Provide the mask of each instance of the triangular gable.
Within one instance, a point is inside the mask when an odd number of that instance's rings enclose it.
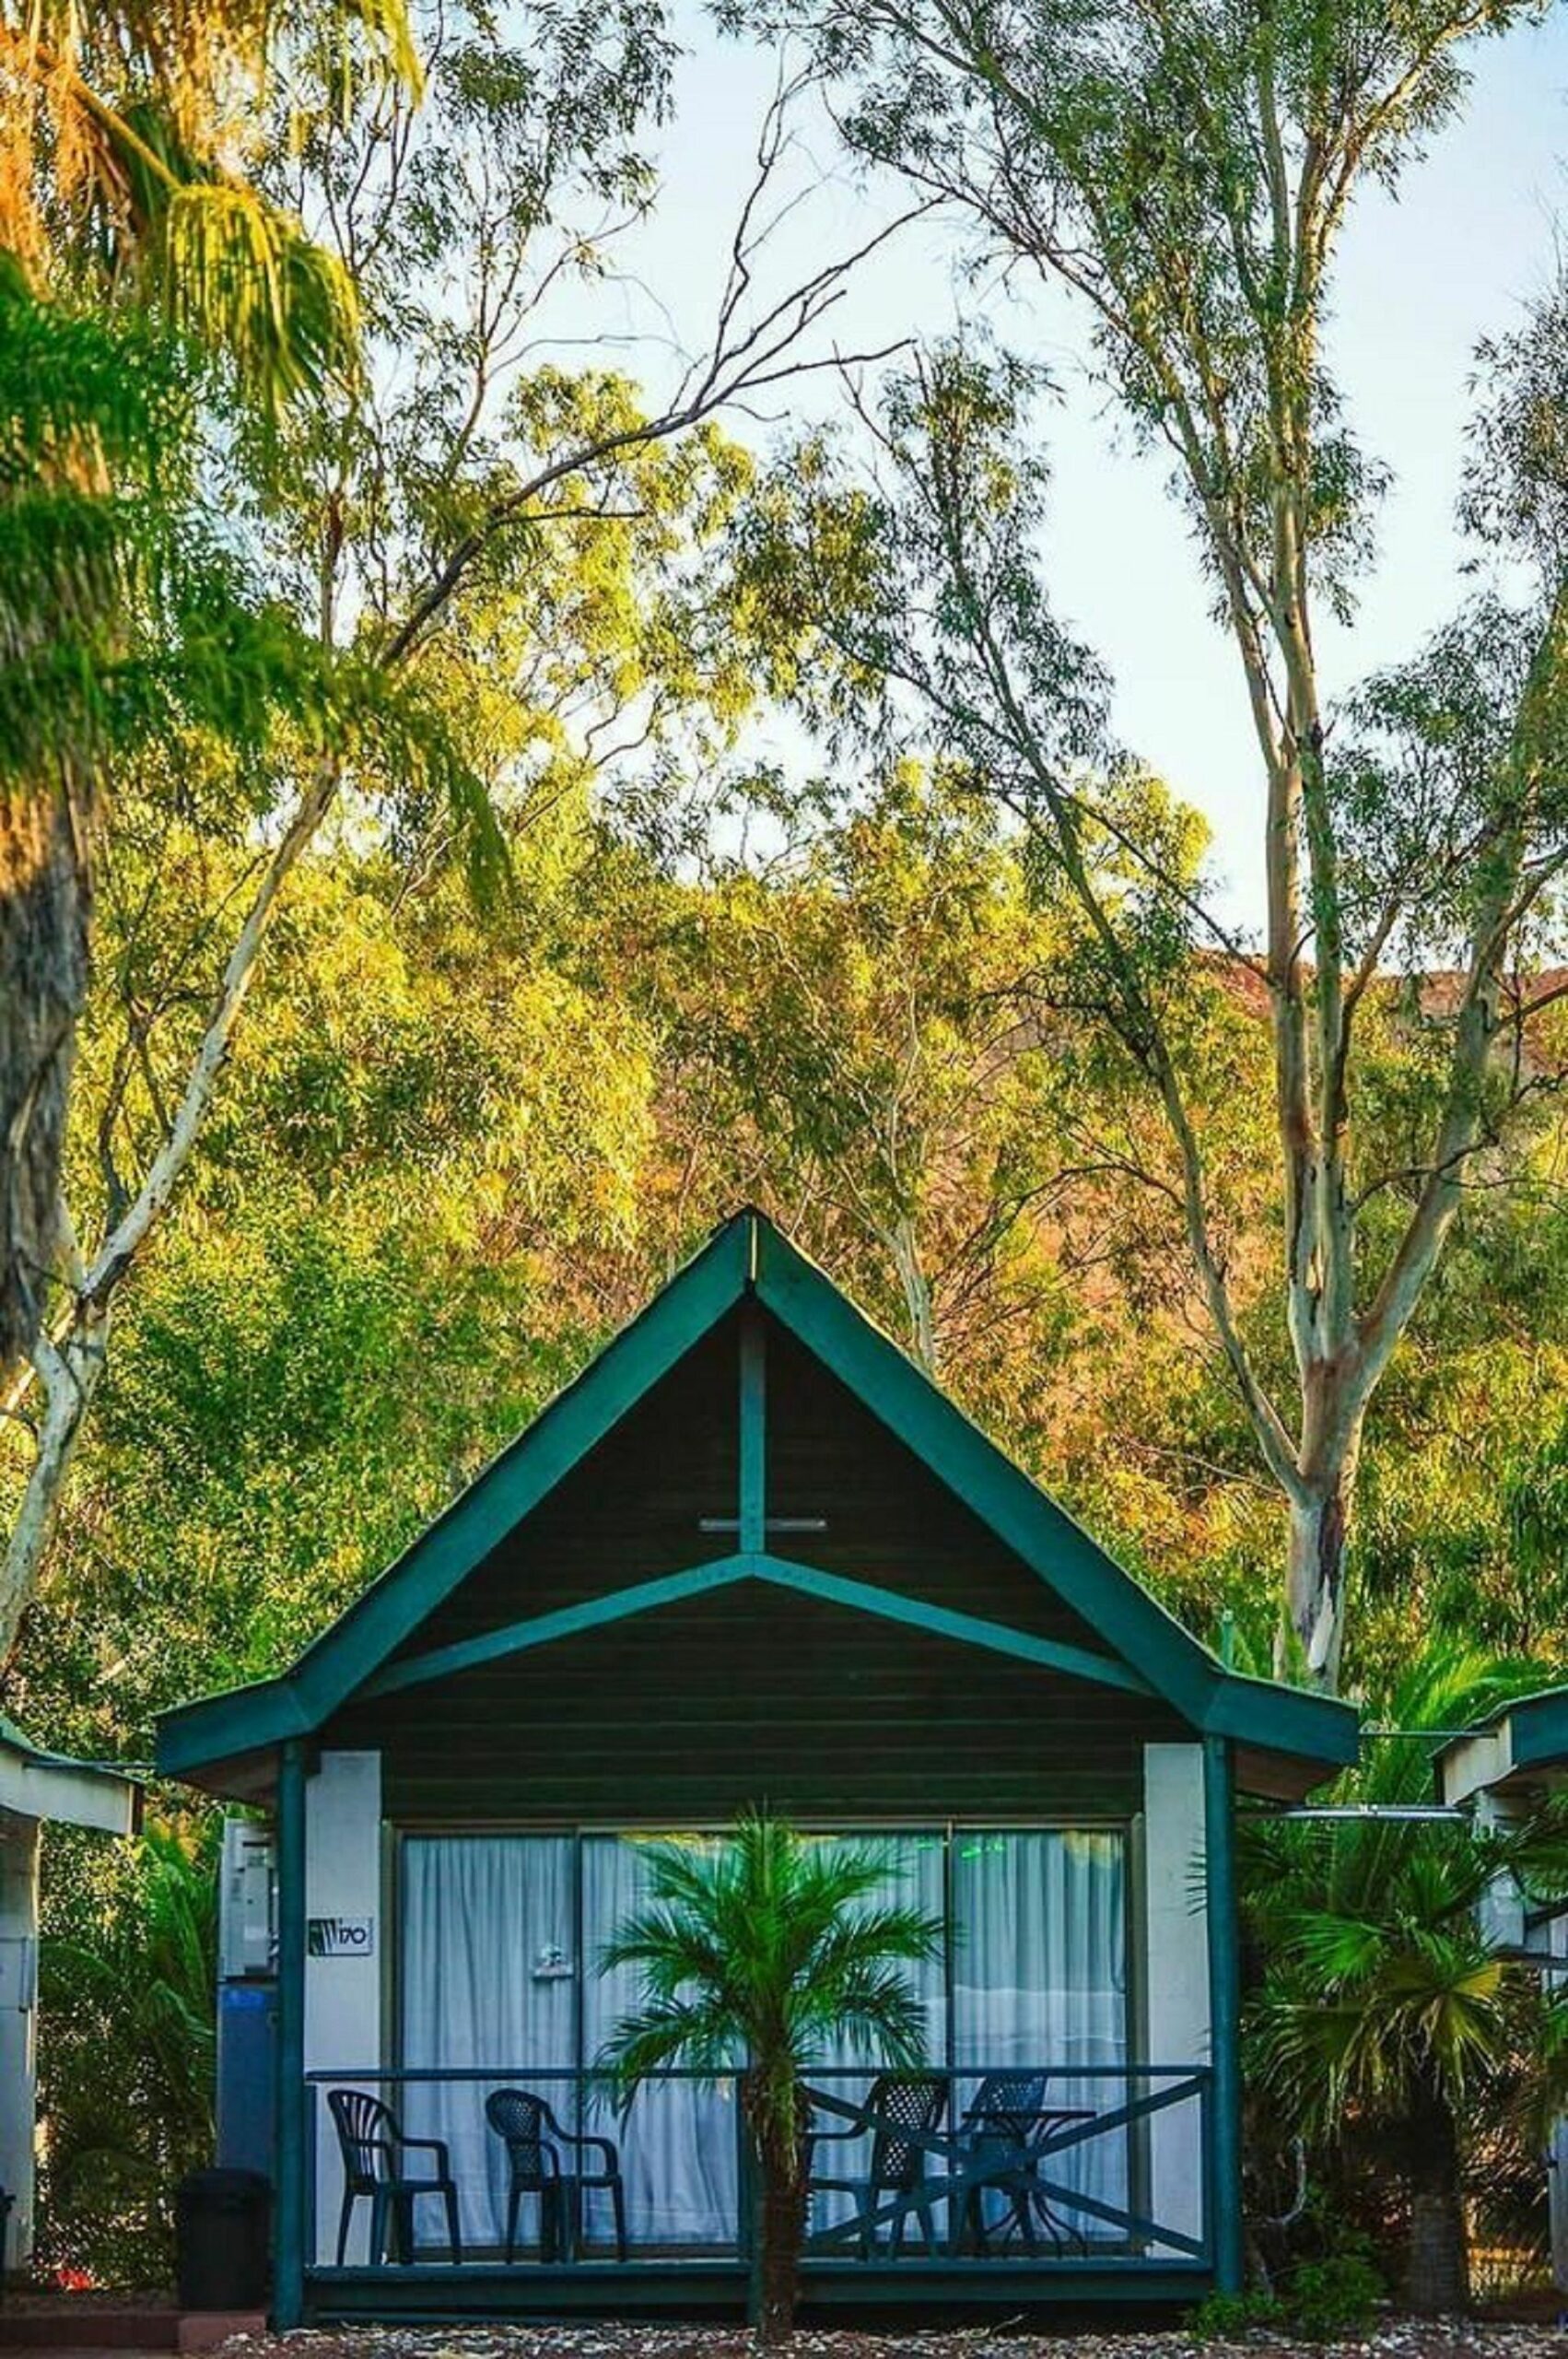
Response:
[[[704,1336],[747,1298],[759,1302],[1056,1593],[1137,1678],[1196,1729],[1334,1765],[1355,1757],[1356,1717],[1347,1706],[1230,1673],[1000,1449],[760,1214],[749,1209],[731,1219],[659,1295],[281,1678],[183,1708],[159,1724],[159,1766],[173,1773],[315,1730],[369,1684],[472,1571]]]

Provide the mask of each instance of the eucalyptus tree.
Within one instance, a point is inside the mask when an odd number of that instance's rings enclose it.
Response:
[[[114,976],[124,1045],[103,1152],[76,1168],[76,1203],[56,1204],[44,1318],[6,1397],[21,1458],[21,1489],[0,1578],[0,1659],[7,1652],[48,1548],[69,1466],[102,1373],[114,1297],[165,1216],[201,1137],[261,954],[294,873],[331,821],[381,835],[415,891],[448,853],[469,851],[497,879],[509,836],[567,801],[586,827],[597,783],[615,772],[659,828],[736,722],[749,694],[740,652],[727,642],[698,550],[745,487],[747,461],[717,429],[718,414],[813,362],[810,338],[832,311],[853,257],[824,262],[796,284],[777,285],[762,224],[789,144],[790,91],[781,88],[761,132],[757,183],[738,224],[705,350],[675,366],[657,400],[602,367],[575,373],[541,360],[541,299],[567,276],[603,284],[605,230],[651,203],[646,139],[666,107],[670,48],[660,7],[630,1],[618,10],[440,10],[425,29],[425,102],[390,75],[363,109],[339,104],[343,52],[330,14],[299,26],[256,163],[255,184],[355,288],[361,367],[322,379],[283,409],[238,405],[218,419],[204,448],[202,483],[296,628],[312,632],[326,667],[380,683],[390,710],[437,710],[467,758],[446,769],[363,761],[353,740],[272,748],[241,872],[178,938],[190,952],[178,995],[149,1009]]]
[[[663,1123],[712,1216],[743,1198],[766,1203],[904,1341],[923,1367],[973,1391],[1022,1351],[1041,1380],[1066,1293],[1105,1238],[1063,1121],[1059,1085],[1068,1039],[1038,1018],[1041,977],[1053,966],[1054,928],[1028,905],[1024,868],[990,807],[907,764],[894,764],[848,811],[786,816],[767,855],[725,859],[696,892],[681,896],[630,980],[655,1010],[670,1070]]]
[[[1559,756],[1564,581],[1553,547],[1523,604],[1483,599],[1410,669],[1371,685],[1331,737],[1319,663],[1324,617],[1350,617],[1386,472],[1356,441],[1330,365],[1326,330],[1338,243],[1360,190],[1398,187],[1422,147],[1461,106],[1469,44],[1539,14],[1530,0],[1172,1],[822,0],[814,18],[823,65],[842,77],[841,119],[852,147],[958,213],[983,251],[1068,291],[1090,321],[1092,366],[1146,445],[1168,454],[1216,612],[1234,646],[1258,747],[1257,836],[1268,883],[1262,949],[1237,938],[1175,855],[1168,817],[1129,766],[1108,761],[1098,667],[1052,620],[1031,544],[1041,487],[1027,371],[942,354],[895,391],[878,430],[895,493],[904,565],[879,604],[876,557],[860,564],[879,624],[854,650],[865,672],[900,675],[935,708],[984,784],[1023,812],[1051,882],[1080,913],[1102,1006],[1168,1121],[1193,1266],[1260,1452],[1288,1507],[1287,1627],[1315,1679],[1335,1681],[1343,1640],[1345,1558],[1366,1408],[1403,1335],[1511,1090],[1505,1051],[1538,1009],[1510,978],[1538,955],[1565,851]],[[1178,943],[1258,980],[1268,1005],[1280,1194],[1276,1297],[1290,1350],[1286,1392],[1248,1347],[1206,1161],[1162,1007]],[[1436,1084],[1436,1111],[1395,1168],[1368,1168],[1357,1146],[1357,1028],[1397,964],[1447,970],[1418,1012]],[[1501,354],[1497,413],[1529,436],[1518,352]],[[1513,531],[1506,501],[1475,500],[1477,522]],[[1535,346],[1559,399],[1561,337]],[[874,498],[855,529],[876,541]]]

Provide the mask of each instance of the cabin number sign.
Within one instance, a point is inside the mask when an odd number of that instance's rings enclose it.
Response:
[[[370,1916],[353,1917],[308,1917],[306,1946],[308,1955],[319,1958],[369,1958],[375,1954],[375,1919]]]

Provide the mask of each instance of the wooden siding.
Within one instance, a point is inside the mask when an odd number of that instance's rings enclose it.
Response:
[[[405,1642],[398,1655],[411,1656],[731,1553],[736,1533],[703,1533],[702,1520],[735,1518],[738,1500],[738,1322],[733,1314],[705,1338]],[[771,1518],[825,1518],[825,1531],[770,1534],[777,1555],[1102,1653],[1105,1643],[775,1320],[767,1319],[766,1511]]]
[[[475,1824],[533,1820],[678,1824],[724,1819],[749,1803],[814,1816],[1129,1815],[1140,1803],[1142,1743],[1185,1733],[1166,1706],[1059,1676],[814,1601],[746,1584],[342,1712],[323,1734],[325,1744],[381,1747],[386,1813],[396,1822]]]

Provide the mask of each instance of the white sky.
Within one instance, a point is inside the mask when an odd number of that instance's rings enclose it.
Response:
[[[1363,446],[1395,470],[1381,522],[1381,556],[1352,633],[1332,632],[1320,648],[1330,689],[1409,652],[1463,594],[1453,516],[1473,351],[1479,335],[1506,330],[1552,271],[1558,215],[1568,214],[1568,14],[1557,12],[1543,26],[1479,48],[1469,109],[1408,176],[1398,203],[1366,192],[1341,246],[1332,336],[1333,358]],[[1256,773],[1244,700],[1230,648],[1208,618],[1208,594],[1159,460],[1139,457],[1082,370],[1082,325],[1062,299],[1042,297],[1026,310],[996,293],[985,311],[1000,337],[1054,368],[1067,398],[1049,427],[1057,481],[1047,553],[1055,604],[1107,660],[1116,678],[1120,736],[1209,816],[1236,913],[1254,913],[1259,900]],[[686,55],[661,158],[662,199],[626,255],[642,288],[605,287],[573,299],[573,331],[658,335],[658,304],[686,344],[701,343],[776,68],[758,52],[719,41],[693,0],[684,0]],[[910,333],[940,334],[976,296],[959,289],[951,237],[919,225],[866,265],[833,319],[842,347],[872,347]],[[854,246],[897,202],[892,192],[854,186],[823,126],[800,170],[824,183],[781,229],[772,258],[779,289],[829,254]],[[670,360],[654,341],[618,357],[651,385],[669,381]],[[787,393],[794,419],[834,406],[831,377]],[[755,442],[785,429],[737,418],[732,428]]]

